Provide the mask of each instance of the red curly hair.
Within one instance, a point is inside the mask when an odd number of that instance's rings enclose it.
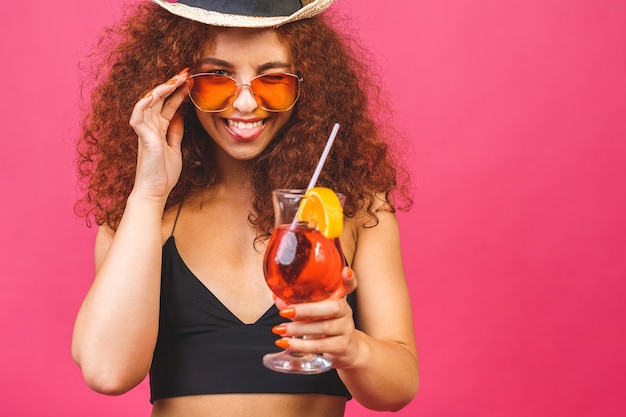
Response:
[[[259,236],[268,236],[273,226],[273,211],[270,194],[275,188],[306,188],[333,124],[340,123],[341,128],[317,184],[336,190],[348,196],[344,212],[350,218],[363,209],[376,224],[376,207],[381,207],[376,200],[383,196],[387,210],[411,207],[406,172],[391,153],[400,138],[390,121],[390,109],[381,97],[379,76],[364,59],[368,56],[353,40],[333,29],[330,18],[318,16],[276,28],[279,38],[290,48],[297,74],[303,78],[300,97],[288,122],[261,155],[256,158],[251,181],[254,194],[249,222],[256,227]],[[86,217],[89,226],[93,222],[116,230],[133,186],[137,156],[137,138],[128,121],[136,101],[147,91],[188,66],[192,72],[199,66],[202,52],[221,29],[178,17],[152,3],[139,3],[129,16],[104,32],[92,57],[96,64],[89,75],[94,85],[85,82],[82,87],[90,93],[90,103],[82,123],[82,134],[78,143],[78,173],[85,193],[76,205],[77,214]],[[179,180],[168,198],[166,209],[181,202],[185,196],[216,184],[217,174],[211,160],[211,140],[198,121],[193,107],[187,99],[180,109],[185,121],[185,135],[182,143],[183,169]]]

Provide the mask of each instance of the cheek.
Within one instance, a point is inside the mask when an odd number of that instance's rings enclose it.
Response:
[[[282,129],[284,126],[289,120],[293,112],[293,110],[288,110],[290,111],[279,113],[277,113],[276,121],[276,125],[277,129],[278,130]]]
[[[196,109],[197,118],[201,125],[207,133],[211,134],[216,131],[217,127],[223,122],[222,118],[217,115],[220,113],[210,113],[202,112]]]

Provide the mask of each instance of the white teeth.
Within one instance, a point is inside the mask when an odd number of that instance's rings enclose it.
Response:
[[[229,127],[239,129],[251,129],[258,128],[262,126],[263,122],[262,120],[255,122],[244,122],[238,121],[228,120],[228,123]]]

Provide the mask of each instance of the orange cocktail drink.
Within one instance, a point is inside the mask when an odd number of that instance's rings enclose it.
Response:
[[[288,303],[316,302],[326,299],[339,290],[342,284],[341,271],[344,264],[344,260],[336,239],[325,238],[319,230],[301,224],[290,230],[288,225],[282,225],[276,228],[271,238],[267,249],[265,266],[266,282],[275,295]],[[289,233],[293,233],[296,245],[294,249],[294,256],[277,256],[282,238]]]

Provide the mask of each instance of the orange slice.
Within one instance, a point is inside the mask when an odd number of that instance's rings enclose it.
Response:
[[[307,223],[321,232],[324,237],[329,238],[336,238],[341,236],[343,228],[343,210],[338,196],[333,190],[323,187],[314,187],[307,191],[299,206],[297,215],[298,221]]]

